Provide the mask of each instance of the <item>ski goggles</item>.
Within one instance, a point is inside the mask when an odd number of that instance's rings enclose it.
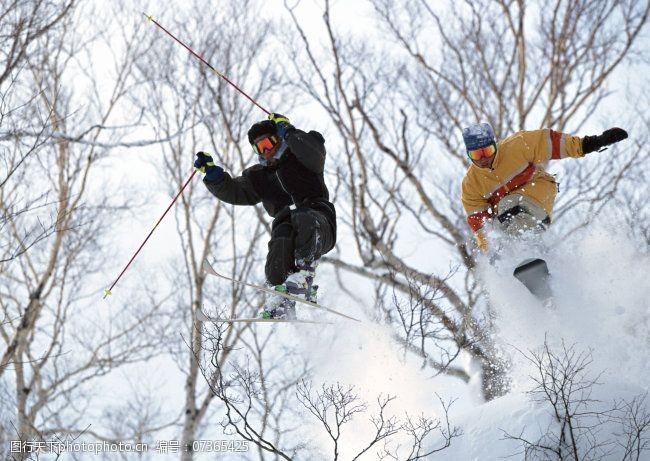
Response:
[[[253,148],[255,152],[259,155],[263,155],[267,151],[271,150],[277,143],[277,139],[275,135],[270,135],[259,140],[253,143]]]
[[[489,144],[491,145],[481,148],[472,150],[468,150],[467,153],[470,159],[475,160],[479,160],[482,158],[489,158],[495,155],[496,151],[496,147],[495,144]]]

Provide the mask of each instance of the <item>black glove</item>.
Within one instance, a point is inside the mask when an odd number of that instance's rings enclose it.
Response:
[[[220,179],[224,171],[221,167],[215,165],[211,156],[204,152],[198,152],[196,155],[197,158],[194,163],[194,167],[199,171],[206,174],[204,178],[204,182],[215,182]]]
[[[602,148],[611,144],[616,143],[625,139],[628,137],[628,133],[620,128],[616,127],[604,131],[601,135],[593,136],[585,136],[582,141],[583,153],[586,154],[592,152],[601,150]]]
[[[272,113],[268,115],[268,119],[274,123],[276,127],[276,131],[278,135],[281,139],[285,139],[286,136],[290,131],[295,130],[295,126],[291,125],[288,118],[280,114],[276,113]]]

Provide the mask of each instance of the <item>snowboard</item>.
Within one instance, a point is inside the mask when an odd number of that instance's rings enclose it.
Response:
[[[552,293],[550,285],[550,273],[546,261],[539,258],[526,260],[519,264],[514,270],[513,274],[535,297],[544,302],[552,298]]]

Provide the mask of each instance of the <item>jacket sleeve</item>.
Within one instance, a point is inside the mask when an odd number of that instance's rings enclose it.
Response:
[[[551,160],[558,160],[570,157],[575,158],[583,157],[582,140],[580,137],[570,135],[549,129],[541,129],[543,130],[525,131],[523,133],[524,139],[529,149],[528,153],[530,162],[541,163]]]
[[[250,178],[245,171],[241,176],[233,178],[226,171],[217,182],[212,183],[203,181],[207,188],[213,195],[224,202],[236,205],[254,205],[260,202],[261,198],[256,192]]]
[[[461,196],[461,201],[467,216],[467,223],[474,233],[483,227],[485,220],[492,218],[491,207],[488,201],[472,188],[469,179],[465,178],[462,183]]]
[[[466,177],[462,184],[461,195],[461,200],[464,208],[467,215],[466,219],[469,226],[474,234],[478,248],[483,252],[487,251],[487,239],[483,228],[485,221],[492,218],[492,209],[488,201],[479,194],[472,188],[469,180]]]
[[[323,173],[326,154],[323,135],[316,131],[311,131],[307,133],[299,129],[295,129],[288,134],[285,139],[289,148],[298,161],[310,170],[318,174]]]

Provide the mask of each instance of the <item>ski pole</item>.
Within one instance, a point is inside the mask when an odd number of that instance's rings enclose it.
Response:
[[[241,89],[227,77],[222,73],[217,70],[209,63],[205,59],[195,52],[188,46],[167,30],[150,15],[143,13],[148,20],[153,22],[153,23],[186,49],[194,56],[211,69],[215,73],[233,87],[240,93],[248,99],[268,115],[270,112],[259,104],[259,103]]]
[[[143,13],[148,20],[153,22],[158,27],[186,49],[220,77],[233,87],[241,94],[251,101],[255,105],[267,114],[271,112],[263,107],[255,100],[241,89],[226,76],[217,70],[201,56],[167,30],[150,15]],[[124,268],[110,287],[104,291],[104,299],[108,296],[112,294],[112,290],[117,283],[144,246],[162,220],[195,175],[197,170],[195,170],[188,179],[174,198],[168,207]]]
[[[117,278],[110,287],[110,288],[104,291],[104,295],[103,299],[112,294],[111,290],[112,290],[117,283],[141,250],[165,216],[190,182],[198,170],[194,170],[190,176],[179,191],[155,225],[132,257]]]

